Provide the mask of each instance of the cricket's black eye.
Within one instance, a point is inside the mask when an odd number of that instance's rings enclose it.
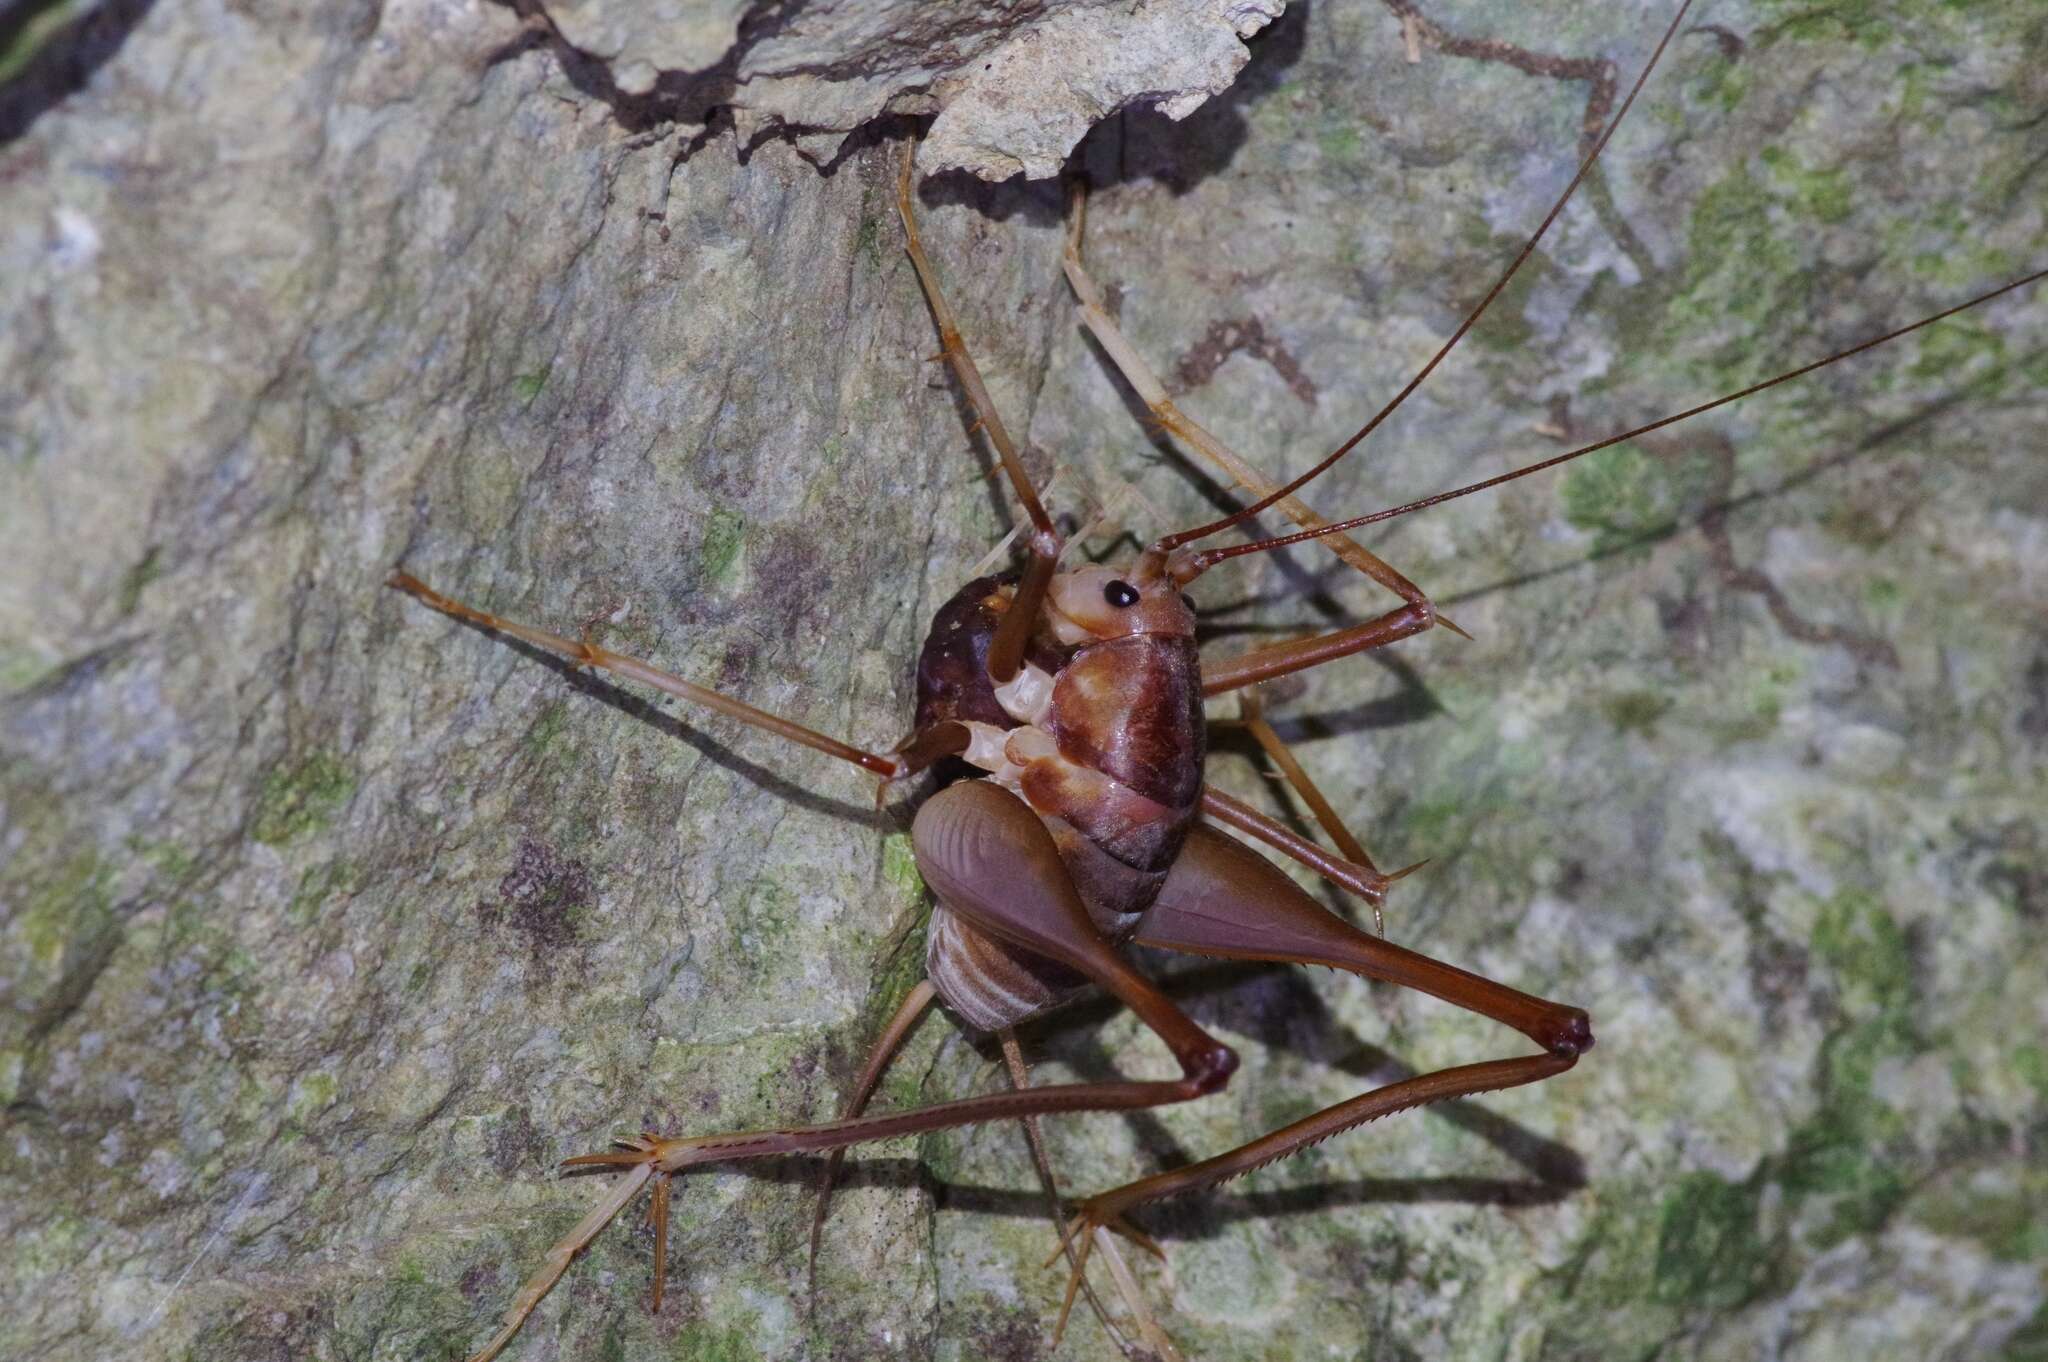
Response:
[[[1112,580],[1104,587],[1104,598],[1111,606],[1121,609],[1134,605],[1140,600],[1140,593],[1132,585],[1120,580]]]

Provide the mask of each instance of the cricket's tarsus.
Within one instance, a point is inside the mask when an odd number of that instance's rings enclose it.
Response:
[[[606,1225],[650,1187],[656,1309],[663,1297],[672,1181],[704,1163],[804,1153],[826,1154],[809,1244],[812,1290],[832,1181],[850,1145],[996,1120],[1022,1120],[1055,1210],[1060,1196],[1033,1123],[1042,1114],[1131,1111],[1198,1099],[1227,1086],[1239,1059],[1126,960],[1127,944],[1224,959],[1321,964],[1426,993],[1519,1031],[1538,1051],[1394,1080],[1207,1159],[1089,1196],[1064,1223],[1055,1254],[1071,1264],[1054,1342],[1082,1290],[1127,1355],[1137,1355],[1086,1284],[1090,1254],[1103,1250],[1151,1354],[1177,1356],[1117,1258],[1112,1233],[1161,1252],[1127,1217],[1143,1204],[1219,1184],[1374,1119],[1423,1104],[1539,1082],[1568,1071],[1595,1042],[1589,1016],[1386,941],[1380,912],[1390,886],[1423,863],[1383,875],[1264,718],[1252,686],[1449,625],[1422,589],[1358,544],[1332,536],[1539,472],[1796,378],[2047,277],[2045,270],[1767,381],[1509,473],[1381,512],[1331,524],[1292,495],[1366,438],[1430,375],[1514,276],[1589,172],[1687,13],[1683,3],[1621,108],[1515,261],[1412,380],[1350,439],[1301,477],[1277,486],[1181,412],[1117,326],[1081,259],[1083,196],[1074,199],[1063,261],[1080,316],[1161,427],[1218,464],[1253,500],[1232,516],[1160,539],[1126,567],[1060,570],[1062,541],[968,352],[917,233],[907,154],[896,185],[907,250],[939,334],[941,349],[1029,520],[1026,566],[1014,577],[975,581],[944,606],[920,660],[917,727],[890,755],[870,752],[582,640],[519,624],[449,598],[401,570],[388,583],[449,616],[666,692],[895,782],[949,760],[980,768],[925,799],[912,824],[912,851],[935,900],[924,978],[893,1009],[837,1119],[812,1125],[679,1137],[646,1134],[564,1162],[567,1169],[618,1170],[585,1215],[549,1252],[473,1362],[493,1358]],[[1365,623],[1204,663],[1195,652],[1193,612],[1180,588],[1198,574],[1239,555],[1322,538],[1347,562],[1402,598],[1399,606]],[[1012,1029],[1091,984],[1130,1008],[1176,1058],[1179,1078],[1028,1085]],[[879,1115],[865,1110],[889,1064],[935,1001],[1003,1039],[1012,1088]],[[1246,690],[1242,720],[1339,849],[1337,855],[1203,782],[1203,696]],[[1369,906],[1380,934],[1368,933],[1325,907],[1225,827],[1266,844]],[[1296,534],[1201,552],[1185,546],[1276,507],[1304,527]]]

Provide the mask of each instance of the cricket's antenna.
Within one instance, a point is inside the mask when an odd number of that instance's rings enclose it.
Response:
[[[1260,513],[1322,474],[1373,432],[1394,411],[1429,377],[1508,285],[1550,229],[1592,169],[1614,132],[1619,127],[1684,20],[1692,0],[1683,0],[1614,118],[1610,120],[1570,183],[1502,275],[1454,332],[1406,385],[1341,446],[1303,474],[1263,498],[1225,518],[1163,538],[1156,547],[1168,551],[1232,527]]]
[[[1188,566],[1195,574],[1231,557],[1277,548],[1395,518],[1538,473],[1750,396],[1896,339],[2048,277],[2048,269],[2039,270],[1911,324],[1867,340],[1780,375],[1648,423],[1503,474],[1405,504],[1311,530],[1246,544],[1202,551],[1189,555]]]

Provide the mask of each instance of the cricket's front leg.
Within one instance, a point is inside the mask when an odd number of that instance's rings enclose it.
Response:
[[[544,649],[581,666],[597,668],[710,709],[746,725],[859,766],[887,781],[905,774],[903,764],[888,756],[863,750],[683,678],[640,659],[617,654],[588,642],[511,620],[446,596],[405,571],[393,571],[385,584],[414,597],[431,608],[458,621]]]

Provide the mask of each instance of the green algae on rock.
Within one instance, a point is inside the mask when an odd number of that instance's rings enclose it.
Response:
[[[461,1357],[590,1195],[551,1167],[622,1132],[795,1122],[832,1113],[876,1025],[917,974],[923,893],[866,781],[431,618],[379,586],[398,561],[465,598],[606,641],[870,747],[902,736],[913,654],[931,612],[1012,524],[961,419],[886,205],[902,125],[872,127],[842,154],[703,117],[645,124],[504,7],[394,5],[322,12],[151,6],[85,85],[0,147],[0,689],[1,1355],[76,1358]],[[1175,1271],[1141,1278],[1190,1357],[1913,1358],[2042,1356],[2046,806],[2048,303],[2011,299],[1622,457],[1398,523],[1375,543],[1469,629],[1312,675],[1277,713],[1305,762],[1383,861],[1433,860],[1391,903],[1393,938],[1593,1012],[1601,1045],[1561,1082],[1379,1123],[1209,1195],[1148,1212]],[[1333,515],[1451,486],[1779,371],[2041,263],[2039,15],[2031,5],[1729,3],[1701,16],[1502,311],[1312,501]],[[1130,112],[1085,142],[1091,268],[1120,294],[1122,323],[1196,416],[1268,469],[1299,468],[1357,425],[1448,333],[1571,173],[1587,87],[1427,48],[1412,66],[1383,7],[1299,5],[1260,38],[1236,87],[1183,124]],[[519,1357],[1040,1356],[1063,1280],[1018,1132],[991,1126],[859,1150],[827,1231],[815,1307],[804,1287],[812,1167],[706,1171],[677,1197],[668,1304],[647,1312],[648,1235],[614,1228],[528,1326]],[[1070,316],[1054,186],[926,185],[930,249],[999,403],[1078,516],[1109,496],[1140,535],[1214,514],[1203,484],[1141,424]],[[1345,977],[1151,960],[1246,1062],[1222,1096],[1154,1117],[1048,1122],[1062,1183],[1079,1193],[1206,1153],[1391,1075],[1501,1054],[1494,1028]],[[1310,549],[1200,588],[1220,648],[1364,614],[1377,599]],[[1634,67],[1666,7],[1474,3],[1428,11],[1458,33]],[[1153,1070],[1163,1058],[1129,1019],[1087,1004],[1026,1037],[1043,1079]],[[931,1022],[888,1079],[886,1101],[934,1101],[1001,1084],[994,1057]],[[1276,808],[1247,752],[1221,742],[1211,777]],[[1107,1353],[1084,1317],[1062,1355]]]

